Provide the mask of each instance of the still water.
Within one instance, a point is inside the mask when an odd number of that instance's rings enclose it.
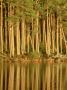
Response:
[[[56,63],[52,63],[36,62],[37,63],[31,62],[24,62],[20,61],[22,62],[17,61],[13,62],[14,61],[6,61],[0,60],[0,90],[67,90],[67,64],[62,62]]]

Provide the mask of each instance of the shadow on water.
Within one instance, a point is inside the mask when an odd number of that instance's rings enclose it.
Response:
[[[41,63],[37,62],[31,62],[30,60],[29,64],[27,60],[27,62],[17,62],[19,61],[12,62],[0,60],[0,90],[67,90],[67,64],[65,63],[51,63],[39,62]]]

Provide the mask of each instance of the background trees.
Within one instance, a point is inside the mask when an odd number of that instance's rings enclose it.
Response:
[[[57,55],[66,53],[67,43],[67,35],[66,31],[67,25],[67,12],[66,14],[67,8],[67,4],[66,0],[62,1],[64,0],[46,0],[2,0],[4,1],[0,1],[1,5],[0,10],[1,23],[0,24],[0,52],[5,52],[5,51],[10,53],[10,56],[18,55],[26,53],[30,53],[30,52],[34,53],[35,52],[40,54],[41,53],[45,55],[46,54],[48,55],[57,54]]]

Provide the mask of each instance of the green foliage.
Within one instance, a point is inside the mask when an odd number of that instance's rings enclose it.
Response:
[[[34,0],[7,0],[3,3],[7,4],[6,3],[9,5],[10,4],[15,10],[15,11],[14,15],[10,16],[8,16],[9,19],[13,18],[15,21],[18,17],[18,19],[24,17],[31,18],[32,17],[36,17],[36,12],[39,11],[41,16],[45,16],[47,13],[47,7],[48,5],[48,9],[50,13],[57,12],[57,15],[61,15],[63,18],[65,15],[66,13],[67,14],[67,2],[66,0],[40,0],[37,2]],[[66,17],[67,17],[67,16],[66,14]]]
[[[10,19],[13,23],[17,21],[18,20],[23,20],[21,19],[25,18],[25,23],[30,24],[32,21],[32,16],[36,24],[35,18],[36,19],[38,16],[38,18],[42,18],[41,19],[47,15],[47,8],[48,10],[48,17],[49,15],[49,14],[54,13],[52,14],[56,14],[56,17],[62,18],[61,22],[59,22],[59,25],[62,21],[64,30],[67,30],[67,0],[38,0],[38,2],[35,0],[5,0],[4,2],[5,6],[9,9],[5,10],[8,12],[8,15],[5,16],[5,19],[8,21],[10,21]],[[44,56],[46,52],[45,49],[45,47],[43,43],[41,43],[39,48],[40,50],[40,54],[36,52],[37,51],[32,52],[32,47],[30,43],[30,57],[35,58],[33,57],[37,58],[41,55],[42,56]],[[32,30],[28,30],[27,28],[27,35],[29,33],[31,37],[31,33],[32,33],[32,34],[34,38],[37,32],[38,32],[39,35],[39,26],[37,30],[36,31],[36,27],[38,26],[34,25],[34,30],[31,31],[33,32],[29,32]],[[39,15],[37,16],[37,11],[38,13],[39,11]],[[10,12],[11,10],[11,14]]]
[[[40,50],[41,56],[45,56],[46,52],[45,47],[43,43],[40,43],[40,48],[39,46]]]
[[[30,58],[35,59],[40,57],[40,54],[35,51],[34,52],[30,52],[28,55]]]

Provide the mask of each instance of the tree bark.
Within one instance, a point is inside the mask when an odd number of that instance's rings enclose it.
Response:
[[[1,20],[1,24],[0,29],[1,27],[0,32],[0,52],[3,53],[3,0],[1,0],[1,18],[0,18]]]
[[[21,53],[24,54],[25,52],[25,47],[26,43],[25,38],[26,34],[25,36],[25,21],[26,20],[22,19],[21,26],[22,27],[21,30]]]
[[[57,16],[57,30],[56,34],[57,32],[57,38],[56,36],[57,40],[57,55],[59,55],[59,18]]]
[[[11,19],[9,21],[9,47],[10,53],[10,57],[13,56],[14,56],[14,32],[13,23]],[[11,16],[15,13],[14,12],[11,5],[9,7],[9,16]]]
[[[16,28],[17,26],[16,31],[16,41],[17,51],[17,55],[20,55],[20,32],[19,25],[19,21],[17,21],[16,26],[17,24]]]
[[[38,32],[39,34],[38,25],[39,21],[38,16],[39,18],[39,12],[37,12],[36,24],[36,32],[37,30],[36,35],[36,52],[40,53],[39,52],[39,37]]]

